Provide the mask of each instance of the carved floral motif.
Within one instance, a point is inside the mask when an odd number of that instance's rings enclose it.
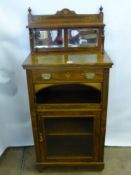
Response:
[[[76,15],[75,11],[72,11],[66,8],[65,8],[60,11],[58,11],[57,10],[56,15],[60,16],[65,15]]]

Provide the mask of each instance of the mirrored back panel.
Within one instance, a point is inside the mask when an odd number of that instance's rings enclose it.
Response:
[[[99,34],[99,30],[95,28],[79,28],[75,29],[68,29],[68,47],[98,47],[98,40]]]
[[[34,47],[37,48],[59,48],[64,47],[64,29],[56,29],[52,30],[48,29],[34,29],[33,33],[34,35]]]
[[[98,48],[99,46],[99,29],[97,28],[81,28],[57,29],[45,29],[41,28],[41,29],[36,28],[38,29],[33,29],[34,47],[36,49],[54,49],[58,48],[59,49],[64,48],[68,49],[69,48]],[[67,32],[64,31],[67,30]]]

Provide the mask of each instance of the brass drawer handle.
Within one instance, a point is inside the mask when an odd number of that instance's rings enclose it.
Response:
[[[51,74],[49,73],[45,73],[41,74],[42,79],[46,80],[50,80],[51,78]]]
[[[93,72],[87,72],[89,73],[85,73],[85,78],[88,79],[93,79],[95,77],[95,73]]]

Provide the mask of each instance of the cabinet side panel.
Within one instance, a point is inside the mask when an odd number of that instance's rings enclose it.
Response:
[[[109,76],[109,69],[105,69],[104,72],[104,78],[102,90],[102,110],[100,124],[100,156],[99,154],[100,161],[103,161],[104,157],[104,146],[105,140],[106,124],[107,112],[108,96],[108,92]]]
[[[33,136],[35,145],[36,155],[36,160],[38,163],[41,159],[41,155],[40,157],[41,154],[39,150],[40,150],[39,148],[39,144],[38,131],[38,127],[37,116],[35,110],[35,104],[34,95],[32,76],[32,71],[28,70],[26,70],[27,77],[28,89],[29,98],[30,106],[30,111],[32,124]]]

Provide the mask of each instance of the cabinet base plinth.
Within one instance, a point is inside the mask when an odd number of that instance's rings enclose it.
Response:
[[[39,170],[41,171],[45,169],[43,168],[59,168],[64,167],[79,168],[86,168],[90,170],[97,170],[99,171],[104,169],[104,162],[52,162],[54,163],[50,162],[41,162],[43,163],[37,162],[36,165],[38,170]]]

